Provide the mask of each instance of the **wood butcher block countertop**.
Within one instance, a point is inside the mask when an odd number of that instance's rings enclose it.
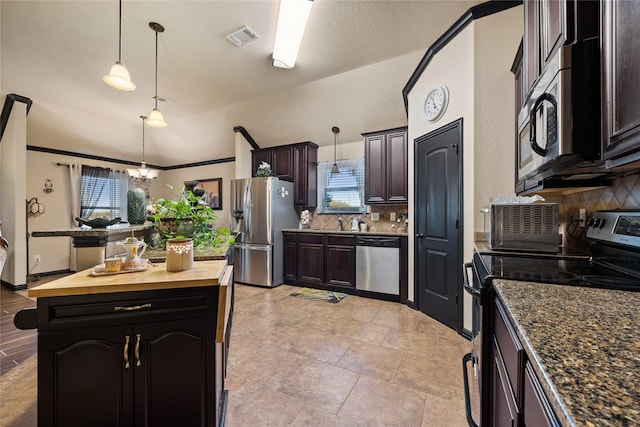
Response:
[[[49,297],[139,291],[167,289],[210,286],[217,286],[227,266],[226,260],[212,260],[194,262],[194,268],[189,270],[177,272],[167,272],[165,263],[152,264],[146,271],[100,276],[95,277],[91,275],[93,269],[88,269],[37,287],[28,290],[28,297]]]

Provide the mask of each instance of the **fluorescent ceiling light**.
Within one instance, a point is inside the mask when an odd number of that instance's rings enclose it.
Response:
[[[298,52],[312,5],[312,0],[280,0],[280,6],[276,34],[273,56],[273,67],[292,69],[295,65]]]

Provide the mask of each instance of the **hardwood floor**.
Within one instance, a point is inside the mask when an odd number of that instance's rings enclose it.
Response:
[[[31,299],[26,296],[26,291],[12,291],[0,285],[0,375],[3,375],[33,355],[37,352],[37,330],[20,330],[15,327],[13,320],[16,313],[22,309],[36,306],[35,300]],[[34,287],[68,275],[68,273],[48,276],[42,276],[37,281],[29,282],[28,287]]]
[[[37,352],[36,330],[19,330],[14,326],[13,319],[16,313],[24,308],[35,307],[36,303],[30,299],[4,287],[0,287],[0,355],[0,376],[4,374]]]

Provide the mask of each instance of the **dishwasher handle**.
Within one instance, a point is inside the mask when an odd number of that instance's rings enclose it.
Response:
[[[383,247],[394,248],[400,248],[400,237],[366,237],[358,236],[356,239],[356,245],[359,246]]]

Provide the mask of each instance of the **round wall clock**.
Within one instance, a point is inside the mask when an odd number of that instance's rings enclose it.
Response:
[[[440,119],[440,118],[444,113],[447,107],[449,95],[447,87],[443,85],[436,85],[427,94],[424,106],[424,111],[428,121],[434,122]]]

